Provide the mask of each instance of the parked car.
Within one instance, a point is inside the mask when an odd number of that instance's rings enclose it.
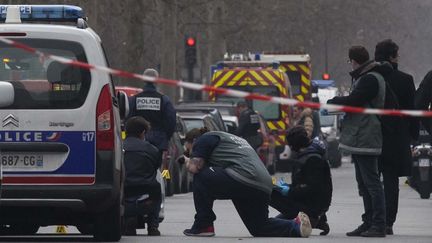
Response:
[[[178,105],[178,107],[187,108],[216,108],[220,113],[225,126],[227,132],[235,134],[238,126],[238,118],[237,113],[236,104],[231,102],[195,102],[193,103],[182,103]],[[262,115],[259,115],[260,121],[260,127],[259,132],[263,139],[263,144],[257,149],[257,153],[272,175],[275,171],[276,162],[275,141],[274,135],[271,133],[271,129],[267,125],[267,123]]]
[[[166,161],[163,160],[162,169],[167,169],[169,172],[169,178],[165,178],[166,194],[167,196],[171,196],[178,193],[188,193],[191,189],[191,176],[186,170],[184,161],[183,157],[184,149],[184,140],[186,132],[187,132],[185,123],[178,113],[177,115],[176,120],[176,130],[170,140],[167,154]]]
[[[325,112],[320,112],[320,116],[321,130],[324,139],[326,143],[327,151],[327,157],[332,168],[336,168],[341,166],[342,158],[341,151],[340,153],[339,148],[340,124],[340,114],[325,114]]]
[[[208,108],[180,107],[176,107],[177,112],[184,121],[185,122],[187,131],[188,131],[194,128],[200,128],[204,126],[208,128],[209,130],[214,131],[227,131],[225,126],[221,115],[219,111],[215,108]]]

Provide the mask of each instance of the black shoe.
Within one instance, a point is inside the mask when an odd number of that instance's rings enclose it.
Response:
[[[384,227],[383,229],[376,227],[371,227],[366,231],[362,232],[360,235],[363,237],[385,237],[386,235],[386,231]]]
[[[159,230],[157,229],[159,228],[149,227],[147,231],[148,231],[148,236],[160,236],[161,234]]]
[[[386,234],[389,235],[393,235],[394,233],[392,227],[393,226],[386,226],[386,230],[385,228],[386,232]]]
[[[350,232],[347,232],[346,235],[349,236],[361,236],[361,232],[362,233],[368,230],[369,228],[369,226],[368,226],[364,223],[362,224],[356,229]]]
[[[318,229],[322,230],[323,231],[319,234],[322,235],[327,235],[329,233],[330,229],[329,224],[326,222],[321,222],[315,227]]]

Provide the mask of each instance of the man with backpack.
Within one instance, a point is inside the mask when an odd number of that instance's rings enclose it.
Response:
[[[309,217],[312,227],[323,230],[320,234],[327,235],[330,230],[325,213],[328,211],[331,202],[332,194],[332,182],[329,164],[324,158],[325,150],[324,144],[317,139],[310,140],[306,130],[303,126],[298,125],[292,128],[287,132],[286,139],[287,143],[293,152],[293,161],[296,161],[299,165],[297,170],[292,173],[292,184],[289,185],[281,181],[273,188],[270,205],[282,213],[279,217],[290,219],[293,218],[301,211],[305,212]]]

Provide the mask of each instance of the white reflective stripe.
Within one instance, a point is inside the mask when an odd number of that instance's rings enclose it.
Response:
[[[340,143],[339,146],[340,149],[344,149],[348,151],[360,154],[367,154],[376,155],[380,155],[382,150],[381,148],[363,148],[353,147]]]

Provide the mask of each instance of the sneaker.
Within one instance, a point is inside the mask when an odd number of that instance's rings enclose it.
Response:
[[[297,229],[301,237],[306,238],[310,236],[312,231],[312,229],[311,224],[309,218],[305,213],[301,212],[299,212],[299,213],[295,219],[294,220],[298,228]]]
[[[215,236],[214,227],[212,226],[207,227],[202,229],[195,229],[193,228],[184,230],[183,233],[187,236],[191,236],[206,237],[210,237]]]
[[[369,226],[364,223],[362,224],[356,229],[350,232],[347,232],[346,235],[349,236],[361,236],[361,232],[362,233],[368,230],[369,228]]]
[[[386,226],[386,234],[389,235],[393,235],[394,233],[392,227],[393,226]]]
[[[160,236],[161,234],[159,230],[157,229],[159,228],[149,227],[147,231],[148,231],[148,236]]]
[[[371,227],[366,231],[362,232],[360,235],[363,237],[384,237],[386,236],[386,232],[385,229],[381,229],[377,227]]]

